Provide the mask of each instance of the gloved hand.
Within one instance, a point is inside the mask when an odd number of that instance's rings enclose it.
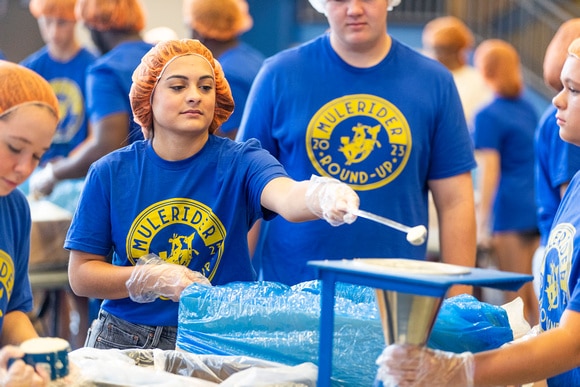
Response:
[[[356,220],[354,213],[359,208],[359,198],[355,191],[346,184],[331,178],[312,175],[306,194],[306,203],[311,212],[324,219],[333,226],[338,226],[346,223],[350,224]]]
[[[426,386],[435,387],[473,387],[474,367],[473,354],[468,352],[460,354],[429,349],[427,347],[412,345],[398,345],[394,344],[386,347],[382,354],[378,358],[376,363],[379,367],[377,375],[377,379],[383,382],[383,386],[414,387]]]
[[[44,168],[37,172],[33,174],[30,178],[29,186],[31,195],[36,198],[40,198],[51,194],[55,186],[58,181],[55,177],[52,164],[48,163]]]
[[[152,302],[159,297],[167,297],[177,303],[182,292],[186,287],[195,282],[204,285],[212,286],[209,280],[199,272],[193,271],[184,266],[165,262],[154,254],[149,254],[139,259],[130,277],[126,282],[126,286],[129,292],[130,297],[134,302],[145,303]]]

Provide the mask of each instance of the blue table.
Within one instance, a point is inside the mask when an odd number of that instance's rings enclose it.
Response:
[[[314,266],[322,283],[321,302],[318,387],[327,387],[331,386],[334,325],[334,301],[336,282],[348,283],[380,289],[424,296],[444,298],[447,291],[451,286],[461,284],[474,286],[487,287],[510,291],[516,291],[525,283],[534,279],[531,275],[476,268],[469,268],[469,272],[458,274],[430,274],[402,272],[367,263],[362,258],[353,260],[323,261],[309,261],[307,265]]]

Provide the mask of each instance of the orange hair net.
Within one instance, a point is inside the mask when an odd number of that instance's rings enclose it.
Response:
[[[77,19],[81,21],[89,28],[100,31],[109,31],[107,30],[134,32],[140,32],[145,27],[145,16],[144,9],[139,0],[78,0],[77,5],[75,10]]]
[[[59,104],[56,96],[52,88],[48,82],[34,71],[17,64],[8,61],[0,60],[0,117],[2,117],[20,106],[25,104],[36,103],[45,105],[54,113],[55,117],[59,118]]]
[[[522,75],[519,56],[515,48],[507,42],[499,39],[490,39],[482,42],[475,51],[474,56],[474,61],[476,66],[480,71],[484,78],[489,84],[493,90],[501,96],[509,98],[514,98],[520,95],[523,89],[523,77]]]
[[[423,45],[433,47],[441,47],[458,51],[471,48],[474,44],[474,38],[472,32],[462,20],[453,16],[447,16],[445,17],[440,17],[432,20],[425,25],[422,35]]]
[[[158,80],[169,61],[176,57],[192,54],[197,54],[208,60],[212,67],[215,76],[216,96],[216,103],[214,116],[208,132],[213,134],[218,127],[229,118],[234,108],[234,103],[229,85],[219,62],[213,58],[211,51],[204,46],[200,41],[191,39],[161,41],[155,46],[142,58],[141,62],[134,72],[132,77],[133,81],[129,95],[135,122],[141,126],[146,138],[150,138],[153,130],[152,125],[153,120],[151,102],[153,93]]]
[[[75,10],[76,0],[30,0],[29,5],[29,9],[31,13],[35,18],[46,17],[50,17],[72,21],[76,21]]]
[[[561,72],[568,53],[568,47],[575,38],[580,38],[580,18],[575,18],[564,22],[557,31],[547,47],[543,64],[543,75],[545,83],[556,91],[560,91],[562,89],[562,85],[560,79]]]
[[[185,23],[197,32],[203,37],[223,41],[229,40],[251,29],[253,25],[253,19],[249,13],[247,1],[243,0],[184,0],[183,5],[183,12]]]

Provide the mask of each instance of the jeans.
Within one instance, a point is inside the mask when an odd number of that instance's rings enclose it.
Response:
[[[171,326],[150,326],[132,323],[119,318],[101,309],[99,312],[98,318],[93,321],[88,331],[85,347],[89,347],[101,349],[150,349],[157,348],[165,350],[174,350],[176,343],[177,327]]]

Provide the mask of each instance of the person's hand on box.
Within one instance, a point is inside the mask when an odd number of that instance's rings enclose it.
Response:
[[[188,286],[195,282],[204,285],[211,286],[210,281],[200,273],[192,270],[184,266],[165,262],[154,254],[149,254],[139,259],[130,277],[126,282],[126,286],[129,292],[130,297],[134,302],[145,303],[152,302],[159,297],[165,297],[177,302],[183,290]]]

